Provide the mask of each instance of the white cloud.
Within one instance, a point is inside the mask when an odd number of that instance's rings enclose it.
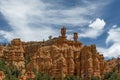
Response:
[[[116,43],[120,43],[120,34],[119,36],[120,32],[120,28],[119,27],[115,27],[118,25],[115,26],[115,25],[109,30],[108,35],[106,42],[108,45],[109,42]]]
[[[79,34],[79,37],[82,37],[87,38],[85,37],[90,38],[96,38],[101,35],[106,24],[104,20],[99,18],[97,18],[97,19],[90,24],[89,23],[89,28],[84,30],[84,32]]]
[[[88,26],[94,29],[99,29],[97,30],[103,29],[106,24],[104,20],[102,19],[97,18],[96,21],[95,21],[91,24]]]
[[[79,26],[82,25],[89,23],[90,19],[89,17],[86,18],[86,16],[95,17],[94,16],[94,14],[101,8],[98,6],[103,6],[106,4],[96,3],[86,3],[86,6],[81,6],[79,5],[73,8],[65,9],[64,10],[60,9],[55,9],[57,8],[52,9],[51,7],[56,7],[56,5],[48,3],[45,3],[40,0],[13,0],[15,1],[9,0],[0,0],[0,11],[5,18],[8,22],[9,25],[11,26],[12,30],[11,32],[6,32],[6,34],[9,33],[11,33],[8,35],[12,36],[11,39],[18,37],[23,38],[21,39],[26,41],[31,40],[42,40],[43,38],[46,39],[50,35],[54,35],[52,36],[58,35],[59,32],[52,28],[51,24],[57,25],[61,25],[70,24],[74,26],[79,25]],[[95,35],[99,32],[96,32],[94,29],[94,33],[97,33],[95,34],[93,36],[92,32],[88,30],[88,33],[89,31],[91,37],[95,37],[99,35]],[[84,34],[86,35],[81,35],[84,37],[88,34]],[[7,38],[6,36],[5,38]]]
[[[113,25],[113,26],[108,32],[108,36],[106,40],[106,44],[108,44],[112,42],[112,45],[111,46],[107,48],[103,48],[99,47],[98,50],[102,53],[103,53],[105,57],[116,57],[120,56],[120,34],[119,36],[120,32],[120,27],[116,26],[118,25]]]
[[[97,50],[105,56],[103,57],[110,57],[108,58],[116,57],[116,59],[119,55],[120,57],[120,43],[114,43],[113,45],[108,48],[104,48],[98,47]]]
[[[4,16],[11,26],[11,28],[14,30],[11,32],[5,32],[4,30],[5,35],[4,36],[3,34],[4,38],[7,38],[9,41],[9,38],[13,39],[14,38],[19,38],[17,37],[23,38],[21,39],[26,41],[33,40],[38,40],[47,39],[49,35],[55,35],[54,32],[51,27],[43,25],[39,25],[41,26],[37,28],[33,28],[35,27],[30,25],[31,24],[34,22],[35,22],[36,25],[37,24],[40,22],[36,22],[34,21],[37,21],[37,18],[42,18],[42,15],[45,13],[41,13],[43,12],[39,10],[46,9],[44,8],[48,5],[46,3],[46,5],[41,2],[40,2],[37,0],[33,1],[35,0],[28,1],[26,0],[22,1],[22,0],[21,1],[15,0],[17,1],[3,0],[5,1],[0,1],[2,2],[1,5],[0,10]],[[5,37],[8,33],[12,33],[12,34],[8,34],[11,36],[13,36],[8,38],[6,37]],[[13,33],[15,35],[12,35]],[[40,8],[37,8],[38,7]]]
[[[0,30],[0,36],[3,36],[4,38],[9,40],[10,41],[13,37],[13,33],[4,31],[2,30]]]

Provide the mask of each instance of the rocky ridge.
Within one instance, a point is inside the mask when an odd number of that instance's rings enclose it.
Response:
[[[108,63],[104,60],[104,56],[98,52],[97,53],[96,47],[97,46],[93,44],[89,46],[83,46],[81,42],[78,41],[78,33],[76,32],[74,33],[73,38],[75,40],[68,40],[66,34],[66,28],[65,27],[61,28],[61,36],[51,39],[47,41],[41,42],[24,42],[19,39],[16,39],[12,40],[10,45],[6,47],[4,46],[0,46],[0,58],[3,58],[3,55],[6,60],[7,66],[9,66],[11,62],[13,63],[18,70],[22,72],[21,78],[22,77],[30,77],[29,74],[33,75],[33,79],[35,75],[34,74],[32,71],[32,69],[36,69],[38,73],[39,71],[43,72],[51,76],[52,76],[53,80],[55,78],[58,80],[62,77],[62,79],[66,76],[70,76],[74,75],[78,76],[82,78],[86,78],[89,80],[91,80],[91,77],[95,76],[100,78],[102,80],[105,72],[109,72],[111,69],[108,70]],[[25,58],[29,56],[30,60],[27,65],[25,59]],[[20,78],[22,79],[20,80],[26,80],[24,79]]]

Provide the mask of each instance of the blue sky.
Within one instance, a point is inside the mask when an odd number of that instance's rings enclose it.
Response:
[[[24,41],[39,41],[44,39],[47,40],[49,35],[51,35],[55,37],[60,35],[60,29],[62,26],[66,26],[67,30],[67,38],[72,40],[73,32],[78,32],[79,34],[79,41],[80,41],[85,45],[96,44],[97,46],[97,50],[101,53],[103,53],[105,57],[118,57],[120,54],[120,35],[119,37],[120,31],[120,4],[120,0],[13,0],[0,0],[0,42],[8,42],[14,38],[20,38]]]

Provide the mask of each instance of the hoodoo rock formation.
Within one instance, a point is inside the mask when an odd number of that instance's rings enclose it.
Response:
[[[4,53],[4,46],[0,45],[0,59],[4,56],[3,51]]]
[[[2,58],[4,54],[6,61],[7,65],[9,66],[11,63],[12,62],[18,70],[23,71],[22,74],[22,76],[26,77],[32,77],[28,75],[26,76],[26,74],[30,72],[33,74],[31,75],[33,75],[32,79],[35,76],[33,72],[31,72],[33,70],[31,69],[36,69],[38,73],[39,72],[43,72],[51,76],[52,76],[53,79],[60,80],[61,77],[62,79],[66,76],[70,76],[74,75],[78,76],[82,78],[87,78],[87,80],[91,80],[91,77],[96,76],[100,78],[102,80],[103,76],[103,74],[107,71],[106,66],[106,62],[102,54],[99,54],[96,49],[96,45],[93,44],[89,46],[86,46],[82,45],[82,43],[78,41],[78,34],[76,31],[73,35],[73,40],[68,40],[66,34],[66,28],[64,27],[62,28],[61,29],[61,36],[46,41],[40,42],[23,42],[19,39],[16,39],[12,40],[10,45],[6,47],[0,46],[0,58]],[[30,59],[26,64],[26,58]],[[22,70],[23,69],[25,70]],[[21,78],[22,80],[22,77]]]
[[[105,71],[105,61],[103,55],[98,53],[96,49],[96,45],[87,46],[83,46],[82,43],[77,40],[78,38],[78,34],[75,32],[73,36],[74,40],[75,41],[67,40],[66,32],[66,28],[64,26],[61,30],[61,36],[57,37],[59,38],[54,38],[43,43],[43,44],[45,44],[38,48],[38,49],[35,53],[31,53],[34,55],[30,57],[32,58],[31,59],[30,66],[31,64],[31,69],[34,68],[38,70],[36,71],[41,71],[50,75],[58,80],[59,80],[62,75],[62,79],[63,78],[66,76],[76,75],[82,77],[82,78],[86,78],[91,79],[91,77],[96,76],[102,78],[103,74]]]
[[[5,52],[5,58],[8,66],[12,64],[10,63],[13,63],[17,69],[22,70],[20,69],[25,68],[24,55],[24,51],[21,40],[19,39],[15,39],[11,41],[11,45],[9,46],[8,47],[6,51]]]

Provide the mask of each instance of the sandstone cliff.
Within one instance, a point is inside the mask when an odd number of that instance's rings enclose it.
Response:
[[[86,78],[89,80],[91,80],[91,77],[96,76],[100,78],[102,80],[104,73],[111,70],[107,70],[108,68],[108,66],[106,65],[111,64],[105,61],[103,55],[96,51],[96,45],[93,44],[89,46],[86,46],[82,45],[82,43],[78,41],[78,34],[75,32],[73,36],[73,42],[72,40],[68,40],[66,34],[66,29],[64,26],[61,30],[61,36],[45,41],[39,42],[23,42],[19,39],[16,39],[12,40],[10,46],[7,46],[7,48],[0,46],[0,57],[5,57],[7,65],[9,66],[11,62],[13,63],[18,70],[22,72],[21,78],[31,77],[30,75],[32,74],[32,78],[36,77],[32,71],[34,69],[38,70],[36,71],[39,72],[43,72],[53,77],[51,78],[57,78],[55,79],[59,80],[61,76],[63,79],[65,76],[69,76],[74,75],[78,76],[82,78]],[[28,62],[26,62],[26,59],[28,59]],[[30,61],[29,59],[30,57]]]
[[[91,77],[96,76],[101,78],[102,79],[103,74],[105,71],[105,61],[103,55],[98,53],[96,49],[96,46],[94,45],[87,46],[83,46],[82,43],[77,41],[78,37],[77,33],[74,33],[73,37],[74,39],[74,41],[67,40],[66,37],[66,28],[63,27],[61,30],[61,36],[58,37],[48,41],[44,42],[41,47],[39,47],[37,51],[33,53],[33,56],[31,56],[31,62],[29,64],[28,70],[32,69],[33,68],[37,69],[37,71],[41,71],[50,75],[54,78],[54,77],[58,79],[57,80],[62,76],[64,78],[66,76],[76,75],[81,77],[83,78],[87,77],[85,78],[91,79]]]

